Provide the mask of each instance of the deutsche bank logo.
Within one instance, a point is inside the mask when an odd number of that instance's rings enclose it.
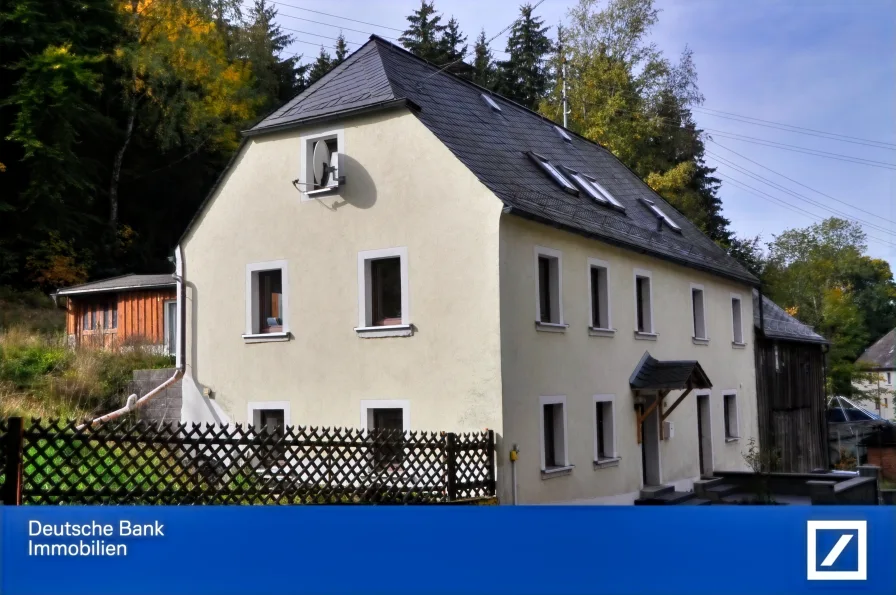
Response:
[[[867,580],[867,521],[807,521],[807,580]]]

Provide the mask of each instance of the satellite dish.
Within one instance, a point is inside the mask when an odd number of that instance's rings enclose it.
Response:
[[[318,186],[327,186],[329,180],[331,168],[330,167],[331,155],[329,149],[325,140],[320,140],[315,143],[312,160],[312,167],[315,185]]]

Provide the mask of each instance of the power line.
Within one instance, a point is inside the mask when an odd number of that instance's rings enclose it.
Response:
[[[285,6],[299,10],[323,15],[367,25],[391,30],[403,33],[403,30],[389,26],[363,21],[344,16],[336,15],[324,12],[306,8],[287,3],[268,0],[268,2],[272,4]]]
[[[705,128],[703,130],[721,135],[725,138],[791,151],[830,159],[843,161],[891,170],[896,170],[896,163],[892,163],[873,160],[847,155],[822,151],[755,137],[748,136],[717,129]]]
[[[891,148],[896,149],[896,143],[892,143],[833,133],[815,129],[803,127],[747,116],[732,113],[700,106],[696,106],[692,109],[704,112],[714,112],[743,119],[790,128],[793,132],[802,131],[835,137],[845,140],[852,141],[861,141],[856,144],[872,143],[876,145],[887,145],[881,148]],[[726,117],[721,115],[717,117]],[[710,113],[709,115],[717,115]]]
[[[784,200],[764,192],[727,175],[719,174],[723,180],[735,184],[740,188],[753,195],[768,201],[772,201],[792,211],[808,216],[817,222],[821,217],[811,212],[791,204]],[[866,237],[886,245],[896,247],[896,243],[873,236],[866,233]]]
[[[369,35],[373,34],[370,32],[351,28],[313,20],[284,13],[278,11],[278,16],[281,16],[303,21],[335,28]],[[397,38],[376,34],[380,37],[396,41],[398,41]]]
[[[714,144],[725,150],[762,168],[786,179],[794,183],[818,194],[854,209],[860,211],[878,218],[889,223],[896,224],[896,221],[891,220],[856,206],[813,188],[770,168],[747,157],[711,139],[708,139]]]
[[[733,168],[740,173],[744,174],[755,180],[766,184],[778,190],[786,193],[798,199],[825,210],[833,214],[838,215],[875,230],[888,234],[895,234],[886,228],[871,222],[851,216],[847,213],[829,207],[823,204],[808,198],[783,186],[771,181],[766,178],[736,164],[710,151],[706,152],[721,161],[724,166]]]

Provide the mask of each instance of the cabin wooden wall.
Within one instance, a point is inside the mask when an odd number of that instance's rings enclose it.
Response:
[[[829,459],[825,396],[824,355],[821,345],[782,341],[774,341],[758,336],[755,343],[756,373],[760,444],[764,448],[769,447],[779,450],[781,472],[805,473],[817,468],[829,468]],[[777,365],[775,351],[777,345]]]
[[[176,292],[174,288],[164,288],[141,291],[121,292],[117,294],[97,294],[71,297],[67,303],[66,331],[76,344],[107,348],[127,342],[137,342],[144,341],[151,344],[163,344],[165,339],[164,316],[164,305],[166,301],[176,299]],[[85,331],[82,327],[84,310],[96,304],[111,298],[117,299],[117,327],[112,329],[90,330]]]

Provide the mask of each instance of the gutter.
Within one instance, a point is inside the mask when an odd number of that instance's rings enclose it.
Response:
[[[88,427],[104,424],[142,407],[170,386],[174,384],[183,377],[185,370],[184,356],[185,352],[185,286],[184,265],[182,248],[179,244],[175,249],[176,269],[174,275],[177,285],[177,329],[176,368],[174,374],[167,380],[138,399],[136,394],[129,395],[125,406],[94,419],[87,423],[78,426],[77,430],[80,431]]]
[[[175,283],[164,283],[166,284],[143,285],[120,286],[95,289],[71,290],[60,289],[52,295],[56,296],[63,296],[97,293],[104,293],[134,290],[142,290],[157,289],[170,287]]]

